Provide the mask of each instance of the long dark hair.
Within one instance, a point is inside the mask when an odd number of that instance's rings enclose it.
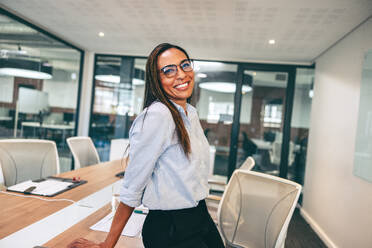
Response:
[[[167,43],[162,43],[155,47],[149,56],[146,64],[145,83],[145,96],[143,109],[150,106],[156,100],[162,103],[167,106],[171,113],[175,123],[177,135],[181,145],[187,157],[191,153],[190,140],[181,116],[179,112],[175,106],[169,99],[165,91],[162,86],[160,79],[159,71],[157,67],[158,63],[158,57],[164,52],[169,49],[174,48],[179,50],[185,54],[189,60],[189,56],[186,51],[182,48],[178,46]]]

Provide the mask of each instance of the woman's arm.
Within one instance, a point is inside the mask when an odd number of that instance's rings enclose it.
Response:
[[[134,209],[133,207],[128,206],[121,202],[120,203],[115,214],[110,230],[104,242],[97,244],[91,241],[81,238],[75,240],[67,246],[69,247],[67,248],[85,248],[89,247],[96,248],[113,248],[117,242],[121,234],[123,229],[132,213]]]
[[[102,243],[105,245],[100,247],[110,247],[110,248],[114,247],[118,240],[121,234],[123,229],[132,213],[134,209],[133,207],[128,206],[124,203],[120,202],[114,217],[110,230],[109,234],[107,236],[105,241]]]

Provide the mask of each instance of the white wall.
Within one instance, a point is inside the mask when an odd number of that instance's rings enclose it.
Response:
[[[329,246],[338,247],[372,247],[372,184],[353,175],[353,161],[357,123],[361,76],[362,66],[365,52],[372,48],[372,19],[369,20],[324,54],[316,61],[315,86],[312,108],[311,121],[304,191],[304,199],[302,211],[304,215],[323,238]]]
[[[78,125],[78,136],[88,136],[89,128],[90,109],[92,92],[93,82],[94,55],[94,52],[85,51],[84,58],[84,62],[82,80],[82,84],[80,98],[79,122]]]

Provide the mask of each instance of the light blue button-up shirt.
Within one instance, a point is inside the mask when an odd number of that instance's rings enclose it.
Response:
[[[167,107],[160,102],[154,102],[137,117],[133,123],[129,135],[130,144],[129,151],[129,163],[126,169],[124,178],[120,194],[120,200],[127,205],[136,207],[142,204],[152,210],[158,209],[165,210],[189,208],[197,206],[198,202],[206,197],[208,193],[209,145],[203,131],[195,108],[187,103],[187,115],[182,107],[174,103],[181,115],[190,139],[191,153],[188,158],[185,154],[180,144],[176,133],[175,126],[171,113]]]

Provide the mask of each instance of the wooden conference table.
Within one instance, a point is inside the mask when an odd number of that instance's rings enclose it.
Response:
[[[87,180],[87,183],[58,195],[54,197],[42,197],[45,199],[69,199],[78,203],[63,201],[43,201],[38,199],[21,197],[0,193],[0,247],[25,247],[44,246],[49,248],[54,247],[64,247],[73,240],[79,237],[83,237],[95,241],[103,241],[107,233],[90,230],[89,227],[111,212],[111,202],[113,190],[117,192],[120,186],[120,180],[114,175],[123,170],[125,166],[124,161],[117,160],[83,168],[73,171],[65,172],[57,176],[70,178],[75,177],[79,177],[83,180]],[[118,243],[118,247],[143,247],[141,239],[121,236]]]

